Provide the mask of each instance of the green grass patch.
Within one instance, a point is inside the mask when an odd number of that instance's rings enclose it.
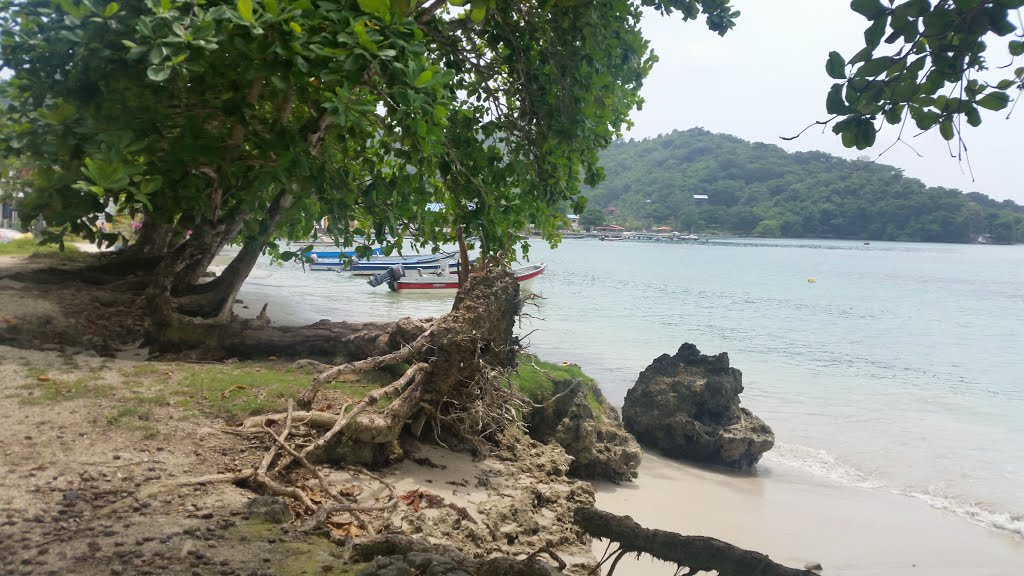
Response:
[[[111,392],[109,386],[95,383],[95,378],[83,376],[72,380],[67,380],[60,378],[53,378],[45,382],[38,382],[38,374],[33,377],[33,381],[23,385],[22,389],[28,390],[28,394],[21,399],[25,404],[41,404],[62,401],[67,401],[90,397],[99,397],[108,396]],[[29,371],[31,376],[34,371]]]
[[[31,237],[26,237],[13,240],[8,242],[0,243],[0,256],[12,256],[47,255],[63,260],[79,261],[89,256],[73,245],[66,243],[63,253],[57,245],[49,244],[39,244]]]
[[[159,435],[159,429],[153,424],[149,422],[152,416],[152,412],[150,408],[136,405],[121,406],[110,412],[106,416],[107,423],[112,426],[130,429],[139,432],[144,439],[153,439]]]
[[[540,404],[545,402],[554,396],[554,382],[568,380],[579,380],[585,389],[587,402],[591,407],[599,420],[603,419],[604,412],[607,404],[597,382],[592,378],[585,374],[579,366],[572,364],[565,365],[546,362],[531,354],[523,354],[518,357],[518,370],[510,376],[510,385],[534,402]]]
[[[187,366],[178,381],[175,404],[184,407],[191,401],[191,405],[223,417],[241,417],[287,409],[287,400],[296,398],[309,387],[314,377],[312,369],[296,369],[290,363],[276,362],[248,362],[225,365]],[[337,390],[355,399],[361,398],[371,389],[393,381],[393,377],[387,371],[364,373],[358,381],[331,383],[324,390]]]

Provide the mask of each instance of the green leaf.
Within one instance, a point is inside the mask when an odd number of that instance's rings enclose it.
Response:
[[[940,135],[947,141],[951,141],[955,138],[955,133],[953,123],[951,118],[947,117],[940,122]]]
[[[471,8],[470,15],[471,20],[478,23],[483,21],[486,15],[486,5],[480,5],[478,6],[474,6]]]
[[[301,34],[303,29],[300,25],[294,22],[290,22],[289,27],[293,32],[297,34]]]
[[[1024,41],[1013,41],[1009,42],[1009,51],[1012,56],[1019,56],[1024,55]]]
[[[157,64],[163,59],[167,52],[165,48],[161,45],[158,44],[153,46],[149,53],[149,60],[151,64]]]
[[[843,84],[833,84],[833,85],[829,92],[826,102],[826,110],[829,115],[841,115],[849,113],[849,108],[846,103],[843,96]]]
[[[162,82],[170,76],[171,70],[170,66],[150,66],[147,70],[147,76],[152,80],[158,82]]]
[[[965,116],[969,125],[973,127],[977,127],[981,125],[982,121],[980,114],[977,108],[971,105],[965,112]]]
[[[884,34],[888,18],[886,16],[874,21],[874,22],[864,33],[865,45],[873,49],[878,47]]]
[[[826,72],[831,78],[841,80],[846,78],[845,69],[846,62],[841,55],[836,51],[830,51],[826,65]]]
[[[890,108],[885,114],[885,119],[889,124],[894,125],[898,124],[903,120],[904,106],[902,105],[898,105]]]
[[[854,76],[858,78],[873,78],[889,70],[898,60],[891,56],[881,56],[872,59],[864,63],[855,71]]]
[[[388,16],[390,9],[390,0],[356,0],[361,10],[367,13],[378,15],[382,18]]]
[[[273,17],[277,17],[280,13],[280,9],[278,4],[276,0],[264,0],[263,4],[265,9],[269,15]]]
[[[938,112],[919,108],[912,108],[912,110],[916,110],[918,112],[912,115],[918,128],[922,130],[929,130],[940,120],[941,116]]]
[[[425,70],[417,77],[414,83],[415,87],[419,88],[424,86],[431,80],[433,76],[433,72],[430,70]]]
[[[999,111],[1005,109],[1009,103],[1010,99],[1008,94],[1000,91],[990,92],[976,102],[978,106],[994,111]]]
[[[104,16],[108,18],[112,16],[118,12],[119,8],[119,4],[116,2],[110,2],[106,7],[104,12]]]
[[[253,6],[251,0],[237,0],[237,9],[242,18],[246,21],[251,23],[254,22],[253,11]]]
[[[850,5],[852,10],[868,19],[874,20],[876,16],[886,12],[886,7],[878,0],[852,0]]]

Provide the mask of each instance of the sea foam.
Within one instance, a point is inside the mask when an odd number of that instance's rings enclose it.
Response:
[[[890,486],[873,475],[841,462],[825,451],[794,444],[783,444],[779,443],[762,460],[769,465],[777,464],[801,470],[844,486],[868,489],[884,490],[897,495],[918,499],[939,510],[956,515],[974,524],[994,531],[1010,533],[1019,539],[1024,539],[1024,515],[995,510],[984,503],[974,502],[944,493],[939,487],[930,487],[924,490],[906,489]]]

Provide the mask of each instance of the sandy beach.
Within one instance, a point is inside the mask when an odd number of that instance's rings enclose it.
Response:
[[[677,462],[646,452],[636,483],[627,485],[597,483],[597,508],[618,514],[629,515],[644,526],[691,534],[712,536],[746,548],[764,552],[780,563],[799,567],[809,562],[821,562],[826,574],[850,576],[1011,576],[1020,574],[1024,561],[1024,543],[929,507],[924,502],[894,494],[831,484],[786,466],[761,466],[757,476],[734,475]],[[622,561],[615,574],[622,576],[672,575],[675,567],[629,556]],[[595,540],[594,551],[600,556],[607,543]]]

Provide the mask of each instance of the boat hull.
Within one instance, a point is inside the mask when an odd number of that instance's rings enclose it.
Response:
[[[411,278],[403,277],[394,283],[394,291],[402,293],[427,293],[431,294],[454,293],[459,289],[459,283],[457,277],[415,277]],[[546,269],[546,264],[525,267],[514,270],[517,282],[524,287],[530,287],[535,279],[544,273]]]

